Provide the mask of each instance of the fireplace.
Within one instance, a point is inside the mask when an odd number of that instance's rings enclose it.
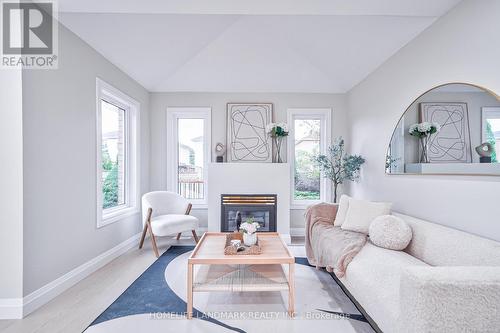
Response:
[[[237,230],[240,223],[245,222],[248,218],[252,218],[256,222],[260,224],[259,232],[276,232],[277,195],[273,194],[256,195],[226,194],[221,194],[221,232],[231,232]]]

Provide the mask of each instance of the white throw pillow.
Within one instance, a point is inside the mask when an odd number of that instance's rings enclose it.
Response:
[[[353,198],[350,198],[346,217],[341,227],[342,229],[368,234],[370,223],[378,216],[390,214],[392,204],[383,202],[373,202],[362,200],[357,200]]]
[[[346,195],[342,195],[339,201],[339,205],[337,213],[334,222],[334,226],[340,227],[344,223],[349,205],[350,196]]]
[[[396,216],[390,215],[383,215],[374,219],[370,225],[369,230],[369,236],[372,243],[380,247],[395,250],[402,250],[406,248],[412,239],[412,230],[408,224],[402,219]]]

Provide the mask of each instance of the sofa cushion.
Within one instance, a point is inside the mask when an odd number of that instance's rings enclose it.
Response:
[[[383,215],[374,219],[370,225],[369,232],[370,239],[372,243],[380,247],[393,250],[402,250],[406,248],[411,240],[412,236],[412,231],[408,224],[400,218],[392,215]]]
[[[390,214],[392,204],[383,202],[372,202],[364,200],[357,200],[352,197],[349,201],[349,205],[346,218],[342,225],[342,229],[368,234],[370,223],[378,216]]]
[[[351,199],[349,196],[344,194],[345,195],[342,195],[339,201],[339,205],[336,217],[334,221],[334,226],[341,227],[344,222],[346,217],[350,199]]]
[[[396,327],[399,315],[400,291],[400,279],[405,268],[412,266],[428,266],[428,265],[404,252],[384,249],[376,246],[368,242],[352,261],[348,267],[345,276],[341,280],[354,297],[363,307],[380,328],[383,332],[394,332]]]

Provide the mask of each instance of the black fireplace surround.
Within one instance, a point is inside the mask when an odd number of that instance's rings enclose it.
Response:
[[[253,218],[253,221],[260,224],[259,232],[276,232],[276,221],[277,195],[273,194],[221,194],[221,232],[232,232],[238,229],[240,224],[245,222],[249,218]]]

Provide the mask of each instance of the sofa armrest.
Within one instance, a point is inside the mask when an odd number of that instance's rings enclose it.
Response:
[[[338,208],[338,204],[324,203],[313,205],[308,207],[304,215],[305,217],[305,244],[306,254],[309,264],[315,266],[317,265],[316,259],[315,259],[311,243],[312,243],[311,237],[313,226],[317,223],[328,223],[333,225],[332,221],[333,222],[336,216]]]
[[[469,266],[453,267],[430,267],[413,266],[407,268],[401,276],[400,293],[400,332],[496,332],[500,326],[500,267]]]

